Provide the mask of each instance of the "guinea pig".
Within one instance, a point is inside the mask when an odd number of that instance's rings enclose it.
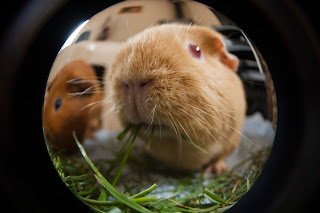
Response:
[[[103,89],[94,69],[89,64],[82,60],[75,60],[65,65],[59,72],[52,81],[47,84],[45,103],[43,109],[43,114],[42,118],[44,131],[49,147],[62,152],[72,152],[76,150],[77,146],[72,134],[74,130],[80,142],[85,138],[93,137],[93,132],[98,129],[100,125],[99,118],[101,112],[101,108],[98,103],[103,99]],[[101,68],[98,68],[99,74],[101,76]]]
[[[148,152],[156,159],[173,169],[182,170],[197,170],[206,168],[216,173],[222,173],[226,168],[225,159],[238,146],[245,117],[246,107],[245,94],[241,80],[236,73],[239,61],[237,57],[227,52],[222,35],[215,31],[206,27],[198,26],[191,26],[180,24],[168,24],[151,27],[129,39],[124,46],[118,53],[112,67],[110,75],[110,96],[114,103],[117,114],[123,126],[131,124],[141,124],[143,129],[138,135],[147,143],[148,139],[152,134],[152,141],[147,147]]]

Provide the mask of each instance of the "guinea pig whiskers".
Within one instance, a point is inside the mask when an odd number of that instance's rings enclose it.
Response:
[[[224,134],[220,131],[214,128],[212,129],[221,135],[221,136],[225,138],[230,142],[233,144],[237,145],[237,144]],[[238,146],[239,150],[240,150],[245,153],[249,154],[247,151],[240,146]]]
[[[240,32],[237,31],[235,32],[234,32],[225,37],[224,40],[226,40],[233,36],[234,35]]]
[[[66,93],[69,95],[73,97],[80,97],[84,95],[95,94],[99,93],[103,93],[103,91],[93,91],[87,92],[89,91],[85,91],[81,92],[71,93]]]
[[[69,93],[67,94],[73,97],[80,97],[84,95],[96,94],[98,93],[102,94],[105,92],[101,91],[82,91],[84,92]]]
[[[158,117],[157,121],[158,120],[159,128],[159,132],[160,142],[162,137],[161,124],[160,120]]]
[[[94,106],[88,111],[90,112],[96,108],[97,107],[103,104],[104,102],[104,100],[102,100],[98,101],[92,102],[83,107],[82,107],[80,111],[92,106]]]
[[[210,127],[206,122],[201,120],[202,119],[196,118],[189,113],[184,110],[180,108],[177,108],[184,113],[189,116],[196,121],[201,124],[203,124],[206,129],[207,132],[211,135],[214,140],[219,146],[222,152],[224,152],[223,148],[222,147],[217,138],[213,135],[209,129]],[[225,138],[230,142],[233,144],[237,145],[237,144],[224,134],[220,131],[214,128],[212,129],[215,131]],[[242,149],[239,145],[239,149],[245,153],[247,153],[249,154],[246,150]],[[175,103],[180,105],[182,105],[178,103],[176,101]],[[256,145],[253,141],[252,143],[255,145]],[[241,135],[245,136],[242,134],[241,134]]]
[[[96,80],[96,78],[91,79],[85,78],[87,79],[79,78],[73,78],[75,79],[68,80],[67,83],[71,84],[75,84],[90,83],[100,83],[100,81],[98,80]]]
[[[185,111],[184,110],[179,108],[180,111],[184,112],[184,113],[192,118],[199,123],[204,125],[204,126],[206,130],[214,140],[219,146],[222,152],[224,153],[224,151],[222,147],[217,138],[213,135],[209,129],[210,127],[213,128],[210,126],[204,121],[201,120],[196,118],[189,113]],[[238,145],[228,137],[226,136],[221,132],[215,128],[212,129],[224,137],[228,140],[233,144]],[[241,150],[245,152],[247,151]]]
[[[154,129],[154,125],[153,127],[152,122],[150,122],[148,126],[144,132],[143,134],[147,134],[145,133],[150,129],[151,125]]]
[[[113,106],[109,108],[109,110],[104,113],[101,114],[99,118],[99,121],[103,120],[107,115],[113,112],[116,112],[117,110],[117,109],[116,105],[111,105]]]
[[[184,132],[187,136],[190,141],[189,141],[197,150],[200,154],[207,153],[207,150],[206,150],[199,146],[195,144],[185,129],[181,123],[180,123],[178,119],[177,120],[177,121],[180,126]]]
[[[154,93],[153,95],[149,97],[145,100],[144,105],[146,105],[155,95]]]
[[[195,19],[191,19],[193,20],[189,23],[187,30],[189,31],[201,21],[199,20],[196,21]]]
[[[209,104],[203,103],[205,105],[213,109],[214,110],[218,111],[224,114],[234,120],[238,122],[242,122],[240,121],[233,116],[225,112],[225,111],[218,108],[214,106]]]
[[[149,118],[149,126],[148,127],[143,134],[144,134],[149,130],[152,125],[154,129],[154,126],[153,125],[155,110],[156,110],[157,104],[156,104],[153,109],[150,113]],[[152,132],[154,130],[153,128]]]
[[[204,103],[202,104],[206,105],[211,108],[220,112],[221,112],[231,118],[236,121],[240,122],[242,121],[240,121],[227,113],[225,112],[227,111],[224,111],[220,109],[219,109],[213,105],[208,104]],[[221,132],[216,129],[214,129],[214,130],[227,139],[232,143],[234,143],[233,141]],[[249,141],[250,141],[255,145],[257,144],[249,139]],[[242,136],[246,138],[246,136],[241,133]],[[243,150],[242,150],[242,151],[246,152]],[[240,147],[239,149],[241,149]]]
[[[215,110],[227,113],[230,112],[228,113],[235,112],[235,110],[227,110],[220,108],[220,106],[212,104],[209,104],[201,101],[198,103],[200,103],[209,107]]]
[[[205,122],[205,120],[204,120],[199,117],[199,118],[196,118],[189,113],[184,110],[180,108],[178,108],[179,110],[183,112],[197,121],[198,121],[198,123],[206,123]],[[173,100],[170,101],[172,102],[183,107],[185,105],[181,105],[183,104],[177,102]],[[199,122],[200,118],[202,121],[203,120],[204,121]]]
[[[213,135],[209,129],[210,126],[204,121],[201,120],[196,118],[189,113],[180,108],[178,108],[179,110],[183,112],[190,117],[199,123],[204,125],[205,130],[207,131],[214,140],[219,146],[222,152],[224,153],[224,151],[222,147],[217,138]]]
[[[179,110],[185,113],[191,117],[195,120],[205,125],[205,127],[207,131],[214,140],[218,145],[223,153],[225,153],[219,141],[218,140],[211,132],[208,128],[211,127],[208,124],[202,121],[200,121],[192,116],[188,113],[181,109]],[[225,138],[230,142],[233,144],[238,145],[228,137],[218,130],[214,128],[212,129],[215,131]],[[242,151],[243,153],[250,154],[250,153],[245,150],[245,149],[240,146],[238,146],[238,149]]]
[[[148,97],[144,103],[145,106],[147,103],[151,98],[152,97]]]
[[[150,124],[152,124],[154,119],[155,112],[156,110],[157,104],[155,104],[155,105],[151,111],[149,116]]]
[[[109,94],[108,96],[104,97],[104,100],[103,101],[107,103],[111,103],[109,104],[114,103],[114,101],[111,95]]]
[[[193,106],[187,103],[187,105],[189,105],[191,107],[196,109],[209,116],[228,126],[230,128],[239,134],[248,141],[254,145],[256,145],[256,143],[251,140],[239,131],[227,123],[207,112],[203,111],[203,110],[198,108],[198,107]]]
[[[96,85],[92,86],[88,88],[81,92],[68,93],[68,95],[75,96],[80,96],[90,94],[103,93],[103,91],[97,90],[93,90],[97,87],[99,87],[99,85]]]
[[[174,120],[174,119],[169,111],[166,110],[166,111],[168,114],[169,115],[172,126],[176,134],[178,140],[179,150],[179,160],[180,160],[182,152],[182,140],[181,135],[178,130],[176,123]]]
[[[146,104],[156,96],[158,95],[158,93],[154,93],[146,99],[144,103],[144,106],[146,106]]]

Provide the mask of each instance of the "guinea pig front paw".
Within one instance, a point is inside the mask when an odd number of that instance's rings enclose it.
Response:
[[[228,169],[227,165],[225,163],[225,159],[221,159],[221,160],[216,161],[212,163],[207,167],[205,168],[204,173],[205,174],[213,173],[218,175],[222,173]]]

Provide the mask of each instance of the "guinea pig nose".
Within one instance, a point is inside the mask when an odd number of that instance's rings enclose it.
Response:
[[[132,92],[137,94],[144,93],[149,87],[153,85],[153,80],[151,79],[147,80],[134,82],[123,82],[122,81],[121,86],[125,91],[129,92]]]
[[[149,87],[153,85],[153,80],[144,80],[146,81],[141,81],[136,83],[134,86],[134,93],[137,95],[144,95],[149,88],[151,88]]]
[[[146,80],[148,81],[144,81],[140,83],[139,84],[140,89],[147,89],[149,87],[153,84],[153,80]]]

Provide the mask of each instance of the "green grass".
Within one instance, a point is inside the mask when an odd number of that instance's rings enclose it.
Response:
[[[130,165],[130,154],[140,127],[138,126],[128,128],[118,135],[118,139],[122,140],[126,139],[122,147],[113,161],[100,161],[92,162],[83,146],[78,142],[75,135],[74,136],[83,157],[70,159],[56,153],[50,152],[53,163],[63,181],[72,192],[83,202],[96,212],[108,212],[112,213],[125,212],[188,212],[192,213],[201,212],[222,212],[232,207],[250,188],[262,171],[264,163],[268,156],[271,149],[265,148],[253,154],[247,159],[239,163],[229,170],[219,175],[211,175],[207,176],[200,173],[179,174],[155,183],[153,179],[148,179],[143,173],[137,180],[134,175],[126,174],[126,178],[122,176],[124,167]],[[162,170],[157,172],[161,173],[169,171]],[[151,168],[148,172],[152,173],[154,172]],[[110,168],[105,171],[105,167]],[[126,179],[121,182],[121,178]],[[144,182],[144,178],[149,180]],[[133,183],[128,184],[128,180]]]

